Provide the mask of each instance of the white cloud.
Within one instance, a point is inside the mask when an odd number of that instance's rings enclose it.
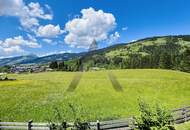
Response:
[[[0,16],[14,16],[19,18],[20,20],[21,25],[25,28],[30,29],[34,29],[31,27],[39,26],[39,19],[42,19],[51,20],[53,16],[52,13],[45,13],[44,9],[41,7],[39,3],[34,3],[32,2],[27,5],[22,1],[24,0],[0,0]],[[45,6],[48,10],[48,12],[51,12],[51,9],[49,7]]]
[[[0,56],[1,58],[5,58],[5,56],[10,56],[12,54],[20,54],[24,52],[24,51],[20,46],[16,45],[17,46],[5,47],[0,46]]]
[[[34,48],[39,48],[42,46],[38,44],[36,39],[31,37],[32,38],[25,40],[27,39],[25,39],[21,36],[16,36],[18,37],[8,38],[3,41],[0,41],[0,47],[1,53],[0,53],[1,55],[5,55],[19,53],[26,52],[23,49],[23,47]]]
[[[27,34],[28,38],[29,39],[24,41],[26,41],[26,46],[33,48],[41,48],[41,45],[39,45],[36,38],[29,34]]]
[[[34,27],[39,26],[39,23],[38,19],[26,16],[27,17],[22,17],[20,20],[22,26],[27,29],[34,30]]]
[[[4,53],[6,54],[19,53],[24,52],[23,48],[22,50],[20,46],[12,46],[8,48],[2,48]]]
[[[64,50],[62,51],[56,51],[50,52],[40,55],[40,57],[49,56],[49,55],[58,54],[71,53],[73,52],[70,50]]]
[[[123,26],[122,31],[124,31],[128,30],[128,27],[124,27]]]
[[[52,41],[51,39],[43,39],[43,41],[49,44],[53,42]]]
[[[60,51],[57,53],[61,54],[66,53],[71,53],[73,51],[69,50],[65,50],[67,51]]]
[[[62,31],[59,25],[55,26],[51,24],[47,24],[49,25],[41,26],[39,27],[36,33],[37,36],[42,37],[50,38],[54,38],[63,33],[63,29]]]
[[[16,16],[21,16],[19,15],[23,12],[21,11],[24,5],[23,1],[21,0],[0,0],[0,15]]]
[[[138,40],[131,40],[131,42],[136,42]]]
[[[25,44],[27,47],[34,48],[41,48],[41,44],[40,46],[37,42],[33,41],[26,41],[25,39]]]
[[[21,36],[17,36],[19,37],[9,38],[5,39],[5,40],[2,44],[3,47],[6,47],[17,46],[21,45],[23,42],[23,38]]]
[[[82,9],[81,12],[82,16],[77,18],[75,18],[72,20],[67,22],[65,26],[65,31],[69,32],[68,33],[65,38],[64,40],[65,42],[66,43],[73,47],[86,48],[88,48],[91,43],[94,40],[92,39],[96,39],[96,41],[100,41],[108,39],[109,32],[113,30],[115,28],[116,24],[115,17],[110,13],[106,13],[101,10],[99,10],[97,11],[92,8],[87,8],[89,9]]]
[[[28,39],[33,41],[37,41],[37,39],[35,39],[35,37],[28,33],[27,35]]]
[[[110,35],[108,41],[109,44],[113,44],[115,42],[120,38],[120,34],[118,32],[114,32],[116,33]]]
[[[34,39],[25,40],[25,38],[24,40],[22,36],[18,36],[13,38],[8,38],[1,42],[0,46],[4,48],[9,48],[15,46],[24,46],[32,48],[37,48],[41,47],[37,42],[37,40],[33,38]]]
[[[28,6],[29,9],[28,12],[29,10],[28,14],[32,17],[37,17],[43,19],[51,20],[53,16],[51,15],[53,14],[45,14],[44,10],[41,8],[39,3],[35,3],[31,2]],[[50,11],[51,8],[50,7],[46,5],[46,6]]]

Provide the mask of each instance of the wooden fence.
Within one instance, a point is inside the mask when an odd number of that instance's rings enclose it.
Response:
[[[179,109],[176,109],[172,111],[172,115],[174,119],[174,122],[177,124],[183,123],[189,121],[190,121],[190,106],[182,108]]]
[[[59,126],[59,128],[65,130],[69,128],[72,130],[75,130],[76,128],[76,124],[72,123],[68,123],[64,122],[60,124],[61,123],[56,124],[46,123],[37,123],[30,121],[25,123],[21,122],[0,122],[0,130],[39,130],[55,130],[56,126]],[[99,122],[100,121],[83,124],[89,127],[89,129],[96,130],[113,130],[115,129],[134,130],[135,127],[136,129],[135,120],[134,118],[127,118],[129,119],[124,119],[107,121],[103,121]],[[173,119],[176,124],[184,123],[185,122],[190,121],[190,106],[182,108],[173,110],[172,111]]]

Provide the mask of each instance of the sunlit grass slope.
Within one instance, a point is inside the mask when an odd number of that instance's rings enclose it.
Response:
[[[72,79],[77,72],[52,72],[32,74],[26,74],[10,75],[10,76],[18,79],[15,81],[6,81],[0,82],[0,119],[4,121],[27,121],[30,119],[40,122],[55,118],[57,111],[66,119],[72,121],[76,116],[86,120],[94,120],[98,119],[100,120],[129,117],[138,114],[138,99],[141,98],[150,103],[153,104],[157,102],[162,104],[170,109],[181,107],[188,105],[190,105],[190,74],[181,72],[165,70],[138,69],[134,70],[130,70],[112,70],[113,73],[122,87],[122,91],[115,91],[108,77],[108,71],[87,72],[83,72],[82,77],[76,89],[71,92],[67,90]],[[72,113],[77,113],[76,115]]]
[[[186,123],[175,125],[176,130],[190,130],[190,122],[186,122]]]

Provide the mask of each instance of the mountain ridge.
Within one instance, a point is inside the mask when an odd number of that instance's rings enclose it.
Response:
[[[10,65],[19,64],[43,64],[48,63],[52,61],[66,61],[82,57],[82,59],[85,59],[94,55],[100,55],[109,54],[110,51],[114,52],[114,50],[121,50],[127,47],[131,47],[134,49],[129,51],[131,51],[135,52],[135,48],[136,49],[141,46],[141,44],[145,45],[146,46],[151,46],[155,44],[162,44],[168,41],[166,40],[169,39],[173,39],[174,42],[179,42],[180,44],[178,45],[187,44],[190,42],[190,35],[168,35],[166,36],[157,36],[149,37],[137,40],[133,42],[125,43],[114,44],[114,45],[103,48],[96,50],[88,52],[72,53],[53,54],[51,55],[40,57],[39,57],[35,55],[19,56],[10,58],[6,58],[0,59],[0,66]],[[159,39],[160,40],[159,42],[155,41]],[[136,48],[133,46],[137,46]],[[130,50],[125,50],[128,51]]]
[[[47,63],[53,61],[57,61],[68,60],[79,57],[80,56],[84,54],[84,52],[80,53],[68,53],[54,54],[46,56],[41,57],[37,56],[34,56],[36,57],[30,55],[20,56],[15,57],[7,58],[0,59],[0,66],[10,65],[21,64],[40,64]]]

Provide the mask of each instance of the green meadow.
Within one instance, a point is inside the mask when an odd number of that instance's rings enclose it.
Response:
[[[190,130],[190,122],[186,122],[186,123],[175,125],[176,130]]]
[[[122,88],[121,91],[116,91],[109,78],[108,74],[110,71],[82,72],[81,79],[79,82],[71,84],[79,84],[72,91],[68,91],[71,82],[78,72],[50,72],[27,74],[13,74],[8,76],[17,79],[16,81],[4,81],[0,82],[0,119],[4,121],[27,121],[31,119],[36,122],[45,122],[49,120],[56,120],[58,115],[64,119],[72,122],[75,118],[79,117],[83,120],[94,121],[98,119],[100,120],[104,120],[130,117],[138,114],[138,99],[142,99],[153,105],[157,103],[161,104],[169,109],[173,109],[185,106],[190,105],[190,74],[177,71],[153,69],[130,69],[128,70],[111,70],[111,73],[114,75]]]

